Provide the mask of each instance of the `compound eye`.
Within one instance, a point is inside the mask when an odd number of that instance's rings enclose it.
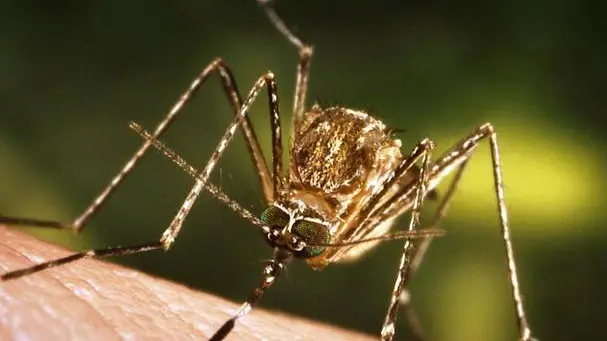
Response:
[[[262,213],[261,217],[260,217],[263,223],[273,228],[280,229],[285,228],[288,224],[290,218],[288,214],[278,207],[274,206],[270,206]]]
[[[296,250],[296,256],[302,258],[310,258],[315,257],[323,253],[326,248],[325,246],[313,246],[320,244],[329,244],[331,236],[327,227],[319,223],[312,222],[305,220],[298,220],[293,226],[292,233],[299,237],[302,242],[306,245],[302,250]]]
[[[269,206],[262,214],[260,218],[264,224],[265,224],[272,228],[267,237],[271,242],[274,242],[277,236],[278,231],[284,229],[288,224],[290,218],[288,214],[278,207],[274,206]]]

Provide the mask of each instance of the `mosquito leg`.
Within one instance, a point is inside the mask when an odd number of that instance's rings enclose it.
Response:
[[[391,198],[379,200],[375,202],[383,202],[380,207],[370,212],[369,217],[362,223],[366,225],[373,225],[380,221],[391,219],[401,214],[406,210],[410,209],[413,202],[412,196],[416,189],[420,180],[404,184],[406,185],[395,194]],[[404,288],[400,298],[400,303],[404,308],[412,331],[418,339],[423,340],[423,331],[415,313],[409,301],[409,294],[406,289],[409,283],[411,278],[419,266],[431,241],[432,238],[425,238],[412,249],[411,264],[405,268],[404,279]],[[465,168],[467,158],[460,165],[444,196],[441,200],[434,216],[428,228],[430,230],[438,229],[440,221],[444,216]],[[391,208],[398,201],[398,206],[401,210],[397,212],[391,211],[390,214],[386,214],[386,205]],[[376,203],[370,203],[369,207],[375,208]],[[431,189],[427,187],[427,194],[429,194]],[[410,155],[416,155],[413,151]],[[401,197],[408,200],[402,200]],[[366,210],[362,209],[361,213]],[[398,177],[395,173],[394,177]],[[396,184],[391,185],[396,187]]]
[[[439,228],[440,223],[446,214],[455,192],[467,165],[468,160],[466,160],[460,164],[444,196],[441,200],[437,209],[430,223],[428,228],[433,229]],[[406,271],[410,274],[406,277],[405,284],[406,286],[410,278],[418,269],[429,247],[432,240],[431,238],[421,239],[420,244],[415,247],[413,259],[410,266]]]
[[[411,261],[411,255],[414,245],[412,240],[407,239],[404,244],[398,269],[398,274],[396,279],[389,306],[381,331],[381,340],[392,340],[395,333],[395,326],[401,295],[404,289],[406,270],[410,265]],[[422,203],[427,190],[427,184],[430,168],[430,154],[434,144],[430,143],[422,159],[422,166],[420,170],[411,216],[408,231],[414,231],[419,224],[419,217]]]
[[[400,186],[399,182],[412,171],[416,163],[434,148],[434,142],[428,139],[423,139],[390,175],[382,184],[372,196],[370,200],[366,203],[359,214],[362,218],[361,222],[365,225],[365,221],[374,215],[380,203],[384,202],[386,200],[390,200],[387,196],[393,195],[394,186]],[[421,181],[421,172],[418,176],[417,181]],[[415,185],[415,178],[411,183]]]
[[[410,294],[407,289],[410,281],[419,267],[431,243],[433,238],[423,238],[415,247],[413,251],[413,255],[411,263],[405,270],[404,283],[404,289],[400,297],[400,303],[403,307],[410,327],[415,337],[419,340],[425,340],[424,333],[416,313],[410,301]],[[463,173],[466,170],[467,158],[458,168],[444,196],[441,200],[437,209],[429,225],[428,229],[434,229],[438,228],[443,217],[445,216]]]
[[[283,164],[282,155],[283,155],[281,131],[280,115],[278,101],[278,97],[276,85],[273,79],[273,75],[270,72],[266,77],[266,81],[268,85],[268,102],[270,113],[270,119],[272,143],[272,151],[273,175],[272,179],[273,195],[273,200],[278,200],[283,198],[285,187],[284,183]],[[267,201],[268,205],[271,201]]]
[[[511,241],[505,197],[499,149],[495,129],[490,123],[485,123],[458,143],[450,150],[433,163],[428,180],[428,189],[434,189],[440,181],[454,169],[466,161],[475,150],[481,141],[488,139],[491,150],[493,177],[501,230],[509,277],[513,302],[514,302],[520,340],[533,340],[525,312],[523,300],[520,290],[514,254]],[[400,214],[409,207],[406,203],[411,200],[410,195],[410,188],[398,200],[394,200],[387,205],[379,217],[384,218]]]
[[[247,147],[258,176],[264,198],[266,202],[270,202],[274,201],[274,188],[272,180],[270,177],[268,167],[263,155],[258,139],[248,116],[245,116],[241,124],[242,131],[247,141]],[[230,69],[221,59],[217,59],[218,63],[217,69],[222,81],[225,93],[229,95],[230,101],[234,114],[238,115],[242,106],[242,100],[234,78]],[[280,130],[280,123],[278,125]]]
[[[273,259],[269,261],[264,268],[261,281],[257,287],[240,307],[234,316],[227,320],[215,333],[209,340],[212,341],[219,341],[224,340],[234,327],[237,319],[245,315],[252,310],[268,288],[273,284],[281,272],[292,258],[292,254],[289,252],[285,252],[277,249],[274,254]]]
[[[486,123],[478,128],[470,135],[456,146],[451,153],[447,153],[441,160],[439,160],[433,170],[437,178],[442,177],[441,170],[449,168],[449,164],[454,163],[459,158],[458,154],[465,155],[469,155],[482,140],[488,139],[490,144],[494,185],[500,222],[501,231],[508,270],[511,288],[513,302],[515,303],[515,310],[519,332],[519,339],[524,341],[533,340],[531,331],[526,316],[523,299],[521,294],[513,249],[510,234],[510,230],[504,191],[503,176],[501,166],[501,158],[497,139],[497,135],[494,128],[490,123]]]
[[[520,290],[514,254],[510,234],[510,230],[508,220],[507,208],[505,202],[505,198],[502,169],[501,168],[501,158],[498,145],[497,138],[494,127],[490,124],[485,124],[478,129],[476,134],[471,137],[471,143],[477,143],[479,139],[489,138],[489,142],[491,151],[495,191],[500,219],[501,230],[508,267],[513,300],[515,303],[515,308],[519,330],[519,339],[525,341],[532,340],[531,331],[525,313],[523,299]]]
[[[298,50],[299,60],[296,75],[295,95],[293,103],[293,133],[298,132],[299,125],[303,118],[308,87],[309,71],[311,59],[313,54],[313,50],[312,46],[306,44],[289,29],[285,23],[276,12],[273,7],[273,0],[256,0],[263,9],[270,21],[279,32]]]
[[[74,254],[61,258],[42,263],[29,267],[5,273],[0,276],[0,281],[6,281],[14,279],[50,268],[73,262],[82,259],[107,257],[124,255],[145,252],[164,248],[161,242],[153,242],[140,245],[127,247],[112,247],[86,251]]]
[[[0,216],[0,224],[15,225],[31,226],[48,228],[61,229],[74,229],[71,225],[63,223],[57,221],[36,219],[28,218],[16,217]]]

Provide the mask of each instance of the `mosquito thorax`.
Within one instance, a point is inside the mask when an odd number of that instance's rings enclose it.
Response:
[[[331,237],[327,224],[316,218],[298,214],[278,204],[272,204],[261,214],[261,220],[270,228],[269,231],[264,233],[267,241],[274,247],[288,250],[296,257],[303,259],[313,258],[322,254],[327,249],[325,245],[330,243]]]
[[[392,138],[390,132],[382,122],[363,111],[340,107],[325,107],[315,104],[304,116],[295,134],[295,138],[291,150],[291,160],[289,176],[289,187],[296,190],[299,197],[306,196],[305,202],[313,201],[329,221],[348,220],[347,213],[356,212],[355,207],[370,193],[375,184],[380,183],[395,169],[402,159],[399,140]]]

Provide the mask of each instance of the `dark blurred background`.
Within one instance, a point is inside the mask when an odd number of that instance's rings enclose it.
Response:
[[[482,2],[294,1],[280,0],[276,6],[292,28],[315,47],[308,106],[317,101],[367,110],[398,130],[406,152],[423,137],[432,137],[442,151],[486,120],[497,125],[502,149],[507,198],[521,283],[532,328],[541,340],[605,340],[607,239],[604,198],[606,170],[605,144],[607,35],[599,2],[549,1]],[[233,67],[242,92],[246,92],[257,77],[271,68],[277,75],[286,131],[288,132],[297,54],[271,26],[253,0],[207,1],[182,0],[167,2],[121,1],[4,1],[0,6],[0,213],[70,221],[82,211],[142,141],[126,127],[129,120],[135,120],[151,130],[202,67],[219,55]],[[516,333],[492,188],[489,150],[486,145],[478,150],[443,226],[450,233],[435,242],[412,286],[413,303],[431,340],[514,340]],[[196,204],[172,250],[126,257],[115,261],[242,302],[258,282],[263,262],[272,253],[254,227],[206,194]],[[319,274],[298,261],[264,298],[261,305],[371,333],[379,332],[392,287],[402,241],[384,243],[356,263],[330,266]],[[152,152],[81,236],[30,230],[74,249],[157,241],[193,182],[158,153]],[[164,138],[194,165],[203,166],[233,115],[216,79],[212,79]],[[253,212],[261,212],[265,206],[242,138],[237,136],[212,180]],[[269,155],[269,132],[265,99],[256,105],[251,115],[265,150]],[[403,316],[399,317],[398,339],[411,338]],[[425,205],[426,217],[437,204]],[[405,228],[408,219],[400,219],[398,228]]]

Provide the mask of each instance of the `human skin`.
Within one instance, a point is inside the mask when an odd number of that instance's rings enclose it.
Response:
[[[0,340],[205,340],[237,310],[238,304],[124,267],[98,260],[82,260],[74,263],[5,282],[0,282]],[[226,340],[372,340],[371,336],[284,314],[256,308],[248,315],[238,320],[235,328]],[[18,269],[46,260],[62,257],[71,253],[67,250],[38,240],[17,230],[0,226],[0,272]]]

